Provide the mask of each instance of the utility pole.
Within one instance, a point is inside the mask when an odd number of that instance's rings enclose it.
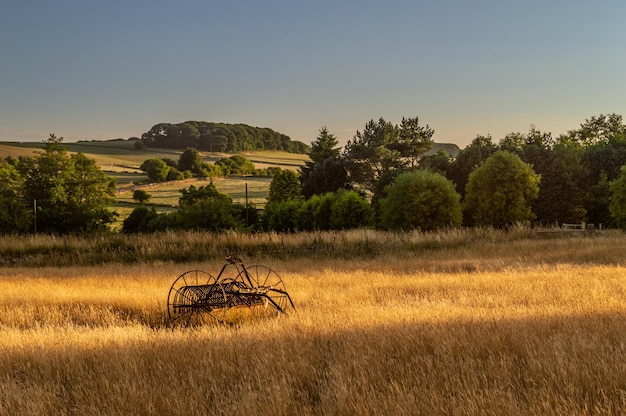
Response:
[[[37,234],[37,205],[36,200],[35,198],[33,203],[34,221],[34,233]]]
[[[249,226],[249,220],[248,201],[248,185],[246,181],[245,186],[245,202],[246,220],[246,226]]]

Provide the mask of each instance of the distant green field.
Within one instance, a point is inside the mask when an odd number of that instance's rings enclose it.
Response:
[[[134,142],[125,140],[118,141],[102,141],[67,143],[63,143],[69,152],[80,152],[93,159],[104,170],[114,172],[123,169],[137,169],[145,160],[153,158],[169,158],[177,161],[183,150],[161,149],[150,149],[138,150],[134,149]],[[294,170],[303,165],[308,159],[308,155],[287,153],[282,151],[259,151],[257,152],[247,152],[243,154],[252,161],[257,168],[265,168],[271,166]],[[40,151],[43,146],[43,142],[0,142],[0,157],[32,156],[36,151]],[[200,152],[202,159],[207,162],[213,162],[219,159],[231,156],[231,154],[220,153]]]
[[[228,194],[234,201],[245,205],[246,199],[246,184],[248,188],[248,203],[254,204],[258,207],[264,207],[268,195],[271,178],[267,177],[230,177],[226,178],[213,179],[213,182],[219,191]],[[198,187],[208,185],[212,180],[195,180],[180,182],[158,184],[142,187],[151,197],[148,205],[153,205],[158,208],[163,207],[173,207],[178,205],[178,200],[181,195],[180,190],[189,188],[191,185]],[[134,192],[130,191],[124,193],[118,194],[117,201],[127,204],[136,204],[132,197]]]
[[[231,196],[234,202],[246,205],[246,184],[247,188],[248,203],[262,209],[265,205],[269,194],[269,189],[271,181],[271,177],[230,177],[212,180],[218,190]],[[192,186],[198,187],[208,185],[211,180],[191,180],[172,183],[157,184],[140,188],[152,196],[146,206],[153,207],[159,213],[171,212],[177,208],[182,189],[186,189]],[[120,229],[125,218],[139,205],[132,197],[134,192],[132,191],[117,194],[116,203],[110,208],[118,213],[117,221],[111,226],[115,230]]]

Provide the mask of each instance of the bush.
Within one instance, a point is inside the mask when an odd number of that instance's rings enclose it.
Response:
[[[386,187],[387,197],[381,200],[381,226],[386,229],[399,230],[418,229],[427,231],[449,226],[459,226],[462,221],[462,211],[460,201],[460,196],[456,191],[454,185],[442,175],[424,170],[412,172],[407,172],[398,176],[392,184]]]
[[[144,206],[141,206],[134,209],[128,217],[123,221],[122,230],[123,233],[137,233],[144,232],[148,231],[148,224],[158,216],[154,208],[150,209]]]
[[[266,206],[264,217],[265,229],[282,232],[304,231],[319,230],[317,231],[351,229],[366,226],[371,226],[373,222],[373,210],[367,201],[354,191],[340,191],[336,193],[328,193],[322,196],[316,195],[306,201],[295,199],[283,202],[271,203]]]
[[[522,161],[518,156],[507,151],[497,151],[491,156],[479,167],[470,174],[466,189],[465,199],[463,204],[465,211],[469,214],[476,225],[485,226],[504,227],[520,222],[532,220],[536,217],[531,210],[531,203],[538,197],[540,176],[535,173],[532,166]]]
[[[364,226],[369,226],[373,225],[374,211],[367,201],[355,191],[347,191],[341,190],[336,193],[331,205],[330,223],[332,229],[339,230],[358,228]]]

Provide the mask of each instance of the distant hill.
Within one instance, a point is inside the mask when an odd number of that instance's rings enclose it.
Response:
[[[190,147],[205,151],[233,153],[245,151],[268,150],[280,150],[295,153],[307,153],[310,147],[302,142],[292,140],[286,135],[277,132],[269,128],[254,127],[244,124],[238,124],[218,123],[202,121],[189,121],[182,123],[175,124],[167,123],[160,123],[155,125],[147,132],[141,136],[141,140],[146,147],[177,149],[184,149]]]

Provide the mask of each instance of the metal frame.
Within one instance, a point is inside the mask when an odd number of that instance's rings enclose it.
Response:
[[[232,256],[228,256],[217,277],[200,270],[192,270],[184,273],[177,278],[170,288],[168,296],[168,318],[171,323],[187,326],[206,323],[210,321],[223,323],[242,318],[229,311],[244,308],[251,311],[253,315],[281,314],[286,313],[288,308],[295,309],[292,299],[286,291],[282,280],[274,270],[265,266],[258,265],[246,267],[241,259]],[[229,278],[226,274],[234,269],[234,273]]]

